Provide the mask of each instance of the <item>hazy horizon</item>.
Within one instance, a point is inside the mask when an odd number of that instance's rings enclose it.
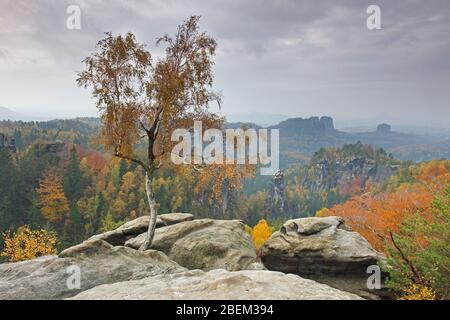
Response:
[[[263,127],[267,127],[278,124],[283,121],[294,118],[299,118],[299,116],[256,112],[251,114],[236,114],[226,115],[227,122],[234,123],[240,122],[253,123]],[[393,131],[410,134],[419,135],[438,135],[441,139],[446,139],[450,138],[450,128],[447,124],[441,125],[421,125],[392,123],[388,123],[392,128]],[[378,125],[387,122],[361,119],[359,120],[341,120],[333,118],[335,128],[340,131],[349,132],[369,132],[376,131]],[[71,117],[45,117],[28,114],[16,113],[8,108],[17,116],[12,119],[4,117],[2,113],[4,106],[0,106],[0,121],[5,120],[9,120],[16,121],[20,120],[25,121],[46,121],[83,118],[83,116]],[[320,117],[329,115],[321,115],[314,114],[302,118]],[[85,116],[88,118],[97,118],[97,116]]]
[[[255,1],[242,2],[196,1],[86,1],[82,0],[60,1],[45,0],[37,2],[7,0],[0,2],[0,105],[16,112],[47,118],[71,118],[98,115],[89,91],[75,86],[76,72],[82,69],[81,60],[92,52],[97,41],[103,37],[106,30],[121,34],[130,31],[156,56],[162,51],[154,45],[155,38],[166,33],[173,34],[180,23],[192,14],[201,14],[200,27],[217,40],[219,44],[215,68],[215,89],[222,91],[224,98],[223,113],[229,116],[256,112],[283,115],[290,117],[331,116],[338,122],[353,122],[363,125],[385,122],[398,125],[448,126],[450,93],[450,40],[447,33],[450,28],[450,2],[443,0],[431,0],[425,6],[419,0],[411,0],[393,3],[387,0],[373,1]],[[381,9],[382,30],[369,30],[366,26],[368,4],[378,4]],[[67,7],[73,3],[81,8],[81,30],[70,30],[66,27]]]

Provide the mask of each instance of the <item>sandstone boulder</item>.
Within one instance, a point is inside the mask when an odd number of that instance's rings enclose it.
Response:
[[[144,278],[164,273],[176,272],[186,270],[172,261],[163,253],[153,250],[142,252],[125,247],[114,247],[101,240],[92,240],[63,251],[59,256],[46,256],[24,262],[0,264],[0,300],[11,299],[60,299],[74,296],[80,292],[99,285]],[[67,284],[70,276],[75,274],[77,268],[80,272],[80,289],[74,289]]]
[[[207,272],[195,270],[169,275],[163,275],[137,280],[99,286],[83,292],[72,298],[81,300],[104,299],[157,300],[195,300],[199,299],[230,300],[329,300],[357,300],[362,298],[356,295],[338,290],[311,280],[304,279],[296,275],[270,271],[241,271],[231,272],[221,269],[217,269]]]
[[[152,248],[166,253],[172,260],[189,269],[196,269],[209,270],[222,268],[230,271],[243,270],[256,261],[256,257],[255,248],[249,236],[244,230],[244,224],[238,220],[222,220],[200,219],[198,220],[184,222],[169,226],[156,229],[155,236],[153,241]],[[145,233],[135,238],[128,240],[124,245],[135,249],[139,248],[145,239]]]
[[[386,293],[382,290],[368,290],[367,285],[367,280],[370,275],[366,272],[369,266],[375,265],[384,258],[380,253],[376,252],[362,236],[346,227],[342,218],[338,217],[319,218],[314,217],[291,220],[287,221],[279,231],[273,234],[269,240],[264,244],[261,250],[261,260],[269,270],[281,271],[287,273],[292,273],[324,283],[342,290],[353,292],[365,297],[373,298]]]
[[[89,240],[103,240],[113,245],[123,246],[126,241],[138,235],[147,231],[149,222],[149,216],[143,216],[126,223],[114,230],[110,231],[100,234],[92,236]],[[162,214],[157,216],[156,228],[167,226],[182,222],[189,221],[193,220],[193,215],[188,213],[170,213],[166,214]]]

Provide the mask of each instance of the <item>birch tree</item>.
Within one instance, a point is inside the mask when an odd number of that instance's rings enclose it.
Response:
[[[185,127],[195,120],[202,121],[204,128],[221,126],[224,120],[211,111],[211,104],[216,103],[220,106],[220,95],[213,90],[213,59],[217,46],[216,41],[205,33],[199,31],[199,16],[192,16],[178,27],[176,34],[172,37],[165,35],[157,40],[157,44],[165,46],[165,52],[163,56],[155,59],[146,49],[144,45],[140,44],[132,33],[128,33],[124,36],[107,33],[105,38],[97,43],[97,51],[84,59],[85,69],[78,74],[77,82],[79,86],[92,88],[92,94],[102,118],[102,142],[106,149],[112,150],[114,156],[136,163],[145,170],[146,194],[150,211],[149,226],[146,239],[139,250],[147,250],[151,245],[156,225],[157,211],[157,203],[150,183],[157,169],[170,159],[170,154],[173,143],[170,141],[171,133],[175,128]],[[144,142],[146,148],[145,157],[137,157],[135,150],[136,144]]]

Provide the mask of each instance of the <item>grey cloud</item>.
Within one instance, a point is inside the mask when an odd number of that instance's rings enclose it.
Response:
[[[441,122],[450,117],[448,103],[450,94],[446,88],[450,83],[450,39],[447,34],[450,29],[450,2],[443,0],[370,1],[366,0],[246,0],[213,1],[137,0],[122,1],[116,0],[44,0],[40,1],[4,0],[0,3],[0,74],[6,74],[8,79],[0,77],[0,85],[8,89],[7,93],[0,95],[0,105],[41,107],[53,113],[64,102],[66,107],[62,112],[71,116],[81,111],[85,114],[95,114],[95,109],[87,94],[74,85],[75,71],[81,68],[80,61],[93,50],[94,45],[106,31],[121,32],[132,31],[153,52],[160,53],[162,49],[154,47],[155,38],[165,33],[173,33],[178,24],[192,14],[202,14],[201,27],[218,39],[219,45],[216,68],[217,87],[225,94],[225,109],[230,113],[261,111],[271,112],[274,107],[278,113],[303,116],[329,114],[338,118],[382,118],[386,121],[402,121],[421,122],[426,115],[428,121]],[[72,31],[65,28],[66,9],[69,4],[79,4],[82,11],[82,30]],[[367,17],[366,7],[375,2],[382,10],[382,30],[370,31],[365,27]],[[29,89],[27,95],[19,95],[20,82],[25,82]],[[51,89],[57,86],[58,93]]]

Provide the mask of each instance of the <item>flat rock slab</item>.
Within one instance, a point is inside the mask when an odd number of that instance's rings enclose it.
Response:
[[[185,270],[176,263],[172,261],[163,253],[153,250],[142,252],[126,247],[115,247],[101,240],[92,240],[81,244],[61,252],[59,256],[47,256],[23,262],[0,264],[0,300],[13,299],[61,299],[73,296],[80,292],[99,285],[135,279],[139,279],[164,273],[178,272]],[[76,268],[80,271],[80,289],[70,289],[67,283]]]
[[[184,222],[156,229],[152,249],[158,250],[167,254],[172,260],[189,269],[200,269],[204,270],[223,269],[234,271],[247,269],[250,265],[256,261],[256,253],[254,245],[249,236],[244,229],[244,224],[239,220],[222,220],[201,219],[197,220]],[[125,242],[125,246],[138,249],[145,240],[145,233]]]
[[[294,233],[301,235],[311,235],[316,234],[328,228],[333,227],[341,229],[348,231],[353,231],[344,224],[344,219],[341,217],[327,217],[321,218],[311,217],[309,218],[293,219],[288,221],[284,223],[280,230],[281,234]]]
[[[92,236],[89,240],[103,240],[113,245],[118,246],[123,246],[126,241],[138,235],[147,231],[149,222],[149,216],[143,216],[128,222],[122,225],[117,229]],[[166,214],[162,214],[157,216],[156,228],[160,228],[166,226],[172,225],[181,222],[190,221],[194,219],[193,215],[189,213],[170,213]]]
[[[102,299],[153,300],[195,300],[200,299],[231,300],[361,300],[359,296],[338,290],[311,280],[304,279],[296,275],[270,271],[244,271],[230,272],[225,270],[217,269],[207,272],[196,270],[188,271],[170,275],[162,275],[138,280],[98,286],[83,292],[72,298],[80,300]]]

